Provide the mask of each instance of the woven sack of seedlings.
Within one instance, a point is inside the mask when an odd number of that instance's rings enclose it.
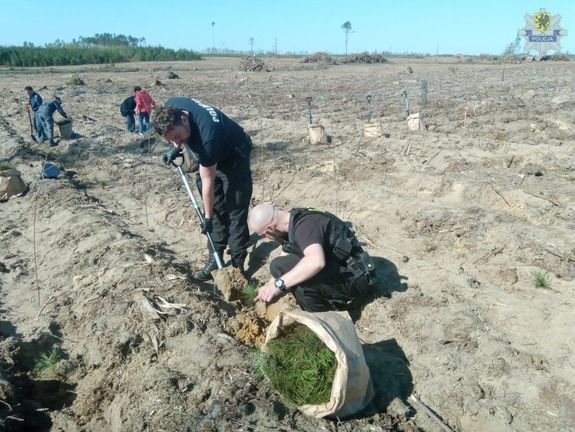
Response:
[[[4,201],[8,199],[13,196],[18,196],[24,193],[27,189],[26,185],[21,178],[20,172],[14,169],[7,169],[5,170],[0,170],[0,201]]]
[[[364,125],[364,136],[368,138],[374,138],[381,137],[383,134],[383,128],[381,124],[382,123],[368,123]]]
[[[319,124],[310,124],[308,127],[310,144],[328,144],[327,136],[325,132],[325,128]]]
[[[267,352],[271,341],[279,342],[284,334],[292,328],[303,325],[313,332],[319,339],[335,356],[336,363],[330,392],[324,403],[300,405],[298,409],[307,415],[320,418],[324,417],[343,418],[353,415],[367,406],[374,394],[373,388],[368,367],[363,354],[363,350],[352,321],[347,312],[326,312],[314,313],[298,311],[282,311],[269,326],[263,351]],[[315,355],[313,351],[307,355]]]

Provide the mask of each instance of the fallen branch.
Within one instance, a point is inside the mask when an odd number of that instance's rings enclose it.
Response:
[[[493,186],[491,186],[492,190],[499,196],[500,196],[507,205],[511,208],[511,205],[509,203],[501,193],[496,190]]]
[[[422,407],[428,416],[432,418],[444,431],[449,432],[453,432],[453,429],[450,428],[435,412],[419,399],[416,395],[413,394],[409,396],[409,400],[416,402],[416,404]]]
[[[47,301],[42,307],[38,313],[35,319],[36,323],[38,321],[41,314],[48,304],[52,303],[53,299],[54,301],[55,299],[58,294],[56,293],[55,293],[51,295]]]
[[[538,198],[546,201],[554,205],[555,206],[559,207],[559,204],[550,199],[545,198],[528,192],[526,191],[522,191],[525,193],[536,198]]]

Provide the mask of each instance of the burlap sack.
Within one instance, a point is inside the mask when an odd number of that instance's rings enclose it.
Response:
[[[327,136],[325,132],[325,128],[319,124],[310,124],[308,127],[310,144],[327,144],[328,142]]]
[[[381,124],[382,123],[368,123],[364,125],[364,136],[368,138],[375,138],[379,137],[383,135],[383,128]]]
[[[413,131],[426,129],[419,113],[415,113],[410,115],[407,119],[407,123],[409,130]]]
[[[265,344],[278,336],[280,330],[298,323],[306,326],[317,335],[334,354],[338,363],[333,382],[330,401],[324,404],[299,406],[298,409],[307,415],[320,418],[325,416],[344,418],[356,413],[367,406],[374,394],[373,387],[361,344],[357,335],[352,321],[347,312],[328,312],[312,313],[299,311],[282,311],[269,326],[266,336]]]
[[[14,169],[9,169],[0,171],[0,201],[4,201],[8,199],[13,196],[17,196],[23,194],[28,189],[26,185],[23,181],[20,176],[20,172]]]

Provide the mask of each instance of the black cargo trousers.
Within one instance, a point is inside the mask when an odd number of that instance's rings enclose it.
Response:
[[[326,259],[326,265],[321,271],[311,278],[290,289],[294,296],[297,304],[302,310],[310,312],[323,312],[333,310],[347,310],[349,303],[356,298],[363,297],[372,289],[368,277],[354,280],[352,275],[345,267],[341,267],[339,263]],[[277,279],[289,271],[302,259],[298,256],[290,254],[276,257],[270,264],[270,274]]]
[[[253,185],[250,164],[251,140],[242,147],[242,151],[234,153],[234,157],[227,160],[217,165],[214,196],[212,239],[220,257],[228,244],[233,266],[241,267],[247,255],[247,249],[249,242],[249,231],[247,222],[249,205],[251,200]],[[201,193],[202,187],[201,179],[198,172],[196,176],[196,182]]]

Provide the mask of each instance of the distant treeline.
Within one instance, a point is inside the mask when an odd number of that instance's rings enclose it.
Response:
[[[176,50],[160,47],[144,47],[138,45],[144,42],[144,38],[137,38],[129,36],[104,33],[97,34],[92,37],[82,37],[69,43],[58,40],[43,47],[35,46],[31,43],[26,42],[20,47],[0,47],[0,65],[19,67],[69,65],[110,63],[140,61],[200,60],[201,56],[192,51],[182,49]]]

